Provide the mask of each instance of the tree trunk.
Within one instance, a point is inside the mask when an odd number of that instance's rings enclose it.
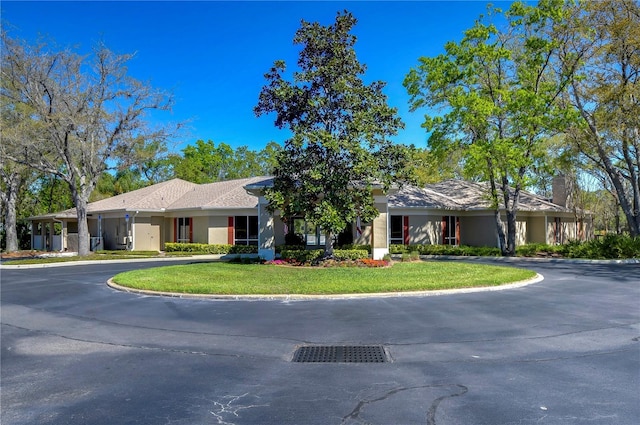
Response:
[[[8,184],[6,186],[7,192],[3,195],[5,206],[5,218],[4,222],[6,235],[6,252],[14,252],[19,249],[17,231],[17,219],[16,208],[18,192],[22,183],[22,179],[19,173],[13,173],[9,178]]]
[[[90,237],[87,219],[87,200],[77,194],[77,189],[71,188],[74,195],[74,202],[77,210],[78,232],[78,256],[85,256],[90,254]]]
[[[494,216],[496,225],[499,247],[503,256],[507,256],[507,245],[506,238],[504,230],[502,226],[502,222],[500,218],[500,211],[498,207],[494,211]]]
[[[508,256],[515,256],[516,236],[517,232],[516,213],[515,211],[509,211],[508,209],[507,213],[507,240],[506,249],[503,253],[503,255]]]
[[[323,258],[326,259],[333,258],[334,253],[333,242],[333,234],[330,230],[325,233],[325,245]]]

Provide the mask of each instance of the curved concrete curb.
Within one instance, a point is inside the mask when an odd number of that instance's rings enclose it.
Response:
[[[165,262],[188,261],[198,261],[225,260],[237,257],[237,254],[214,254],[210,255],[201,255],[195,256],[173,257],[133,258],[129,259],[109,260],[93,260],[38,264],[17,264],[7,265],[0,263],[0,269],[17,269],[57,267],[98,264],[113,264],[133,262]],[[421,255],[420,259],[436,260],[473,261],[478,260],[510,263],[529,262],[551,263],[564,264],[640,264],[640,258],[612,260],[599,260],[552,258],[524,257],[500,257],[466,256],[428,255]],[[257,257],[256,253],[247,256]]]
[[[467,288],[444,290],[422,291],[378,293],[323,295],[274,294],[270,295],[265,294],[247,295],[196,294],[190,294],[142,290],[125,287],[117,284],[111,279],[107,280],[107,285],[116,290],[142,295],[151,296],[161,296],[177,298],[250,301],[263,301],[267,300],[290,301],[319,300],[333,300],[356,299],[412,297],[423,297],[480,292],[496,291],[519,288],[543,281],[544,279],[543,275],[537,274],[533,278],[526,280],[502,285],[486,287]]]
[[[0,269],[16,269],[39,268],[61,267],[68,266],[103,264],[112,264],[142,262],[168,262],[201,260],[205,261],[218,260],[225,260],[235,257],[229,257],[228,254],[213,254],[211,255],[185,256],[181,257],[155,257],[122,259],[112,260],[93,260],[73,261],[53,263],[33,264],[14,264],[8,265],[0,264]]]

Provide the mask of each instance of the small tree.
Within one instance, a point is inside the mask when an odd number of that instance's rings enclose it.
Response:
[[[275,125],[279,128],[289,128],[294,136],[285,142],[284,150],[279,154],[273,187],[265,190],[271,211],[280,210],[285,220],[294,216],[301,216],[321,227],[326,235],[325,256],[330,257],[333,251],[333,238],[359,217],[366,221],[375,218],[379,213],[374,207],[372,189],[376,184],[386,189],[405,178],[406,148],[393,144],[387,139],[404,126],[395,109],[388,106],[386,96],[382,93],[385,83],[377,81],[366,86],[361,77],[367,68],[357,60],[354,48],[356,37],[349,33],[357,21],[348,11],[338,13],[334,24],[327,26],[303,21],[294,38],[294,43],[302,46],[298,61],[299,72],[293,73],[292,82],[284,79],[285,61],[276,61],[273,67],[265,76],[268,83],[261,91],[258,103],[254,110],[257,116],[276,112]]]
[[[136,160],[132,157],[142,140],[162,141],[169,135],[166,127],[151,131],[144,121],[146,111],[169,109],[170,97],[127,75],[126,63],[132,55],[118,55],[99,45],[90,60],[69,50],[51,51],[46,45],[30,46],[22,41],[12,39],[2,32],[2,101],[32,111],[29,118],[35,120],[39,126],[37,138],[19,140],[4,152],[10,160],[32,167],[42,172],[58,176],[69,185],[77,212],[78,226],[78,249],[81,256],[89,253],[89,233],[87,221],[87,205],[98,180],[104,171],[119,164],[128,165]]]

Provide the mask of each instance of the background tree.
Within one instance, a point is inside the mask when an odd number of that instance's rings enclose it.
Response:
[[[132,148],[144,140],[164,141],[168,136],[167,128],[150,129],[144,120],[146,111],[167,110],[171,104],[169,96],[127,75],[126,63],[131,59],[131,55],[117,55],[102,46],[97,47],[92,56],[84,57],[69,50],[53,51],[45,45],[30,46],[23,41],[11,38],[3,31],[2,36],[2,77],[9,89],[2,88],[2,101],[32,109],[32,117],[41,128],[36,139],[21,141],[6,157],[16,162],[28,165],[42,172],[57,176],[69,186],[77,213],[78,225],[78,249],[81,256],[89,253],[89,234],[87,222],[87,204],[99,178],[110,167],[120,163],[129,164],[135,161],[129,157],[137,151]]]
[[[19,195],[30,182],[34,174],[33,170],[26,166],[10,159],[10,155],[20,153],[16,150],[27,141],[36,137],[37,127],[37,122],[31,119],[31,111],[27,106],[14,104],[3,97],[0,101],[0,128],[2,128],[2,142],[0,146],[0,209],[2,213],[2,247],[8,252],[13,252],[19,249],[17,223],[18,216],[17,209],[19,201]],[[0,83],[2,92],[10,92],[12,88],[8,81],[1,79]]]
[[[230,145],[223,143],[216,144],[210,140],[206,141],[198,140],[195,145],[188,145],[182,151],[182,156],[174,154],[169,157],[169,162],[172,167],[174,176],[198,184],[234,179],[266,175],[270,175],[276,162],[277,155],[281,148],[277,143],[271,142],[260,151],[254,151],[245,146],[241,146],[234,150]]]
[[[609,183],[603,187],[611,187],[626,219],[631,236],[640,236],[640,5],[635,0],[615,0],[594,2],[584,1],[575,6],[565,24],[557,28],[557,37],[562,40],[560,55],[565,71],[569,72],[577,59],[580,65],[573,74],[570,87],[565,96],[565,102],[579,112],[579,122],[568,129],[568,139],[584,161],[607,176]]]
[[[435,57],[420,57],[420,64],[406,76],[405,85],[411,97],[411,109],[429,108],[429,115],[425,116],[424,126],[430,134],[428,141],[430,149],[437,153],[461,152],[464,156],[465,173],[489,182],[488,198],[492,201],[498,237],[503,255],[515,255],[516,221],[521,191],[529,184],[532,169],[546,162],[546,153],[541,142],[561,130],[563,124],[568,118],[566,110],[557,104],[557,99],[567,85],[567,75],[556,74],[554,56],[559,47],[553,36],[553,24],[562,19],[563,1],[539,1],[538,6],[527,6],[516,1],[504,15],[499,9],[490,9],[487,17],[481,16],[460,42],[450,42],[445,45],[445,53]],[[489,22],[495,16],[506,18],[507,24],[501,29]],[[502,213],[506,214],[506,234],[501,219]]]
[[[388,107],[386,96],[382,93],[385,83],[377,81],[366,86],[361,77],[367,68],[357,60],[354,47],[357,38],[350,33],[357,21],[352,14],[346,11],[338,13],[334,24],[327,26],[303,21],[294,38],[294,43],[302,46],[297,63],[299,71],[293,73],[291,81],[285,80],[286,63],[278,60],[265,76],[267,82],[259,96],[259,101],[254,110],[257,116],[276,113],[275,125],[279,128],[289,128],[294,136],[286,141],[274,173],[274,186],[265,192],[272,210],[280,210],[285,219],[299,215],[321,227],[326,235],[325,256],[333,255],[333,237],[342,231],[359,216],[365,221],[371,220],[380,213],[374,208],[371,188],[378,183],[386,189],[406,176],[407,148],[390,143],[388,137],[396,134],[403,125],[395,108]]]
[[[421,187],[431,183],[436,183],[446,179],[459,179],[466,178],[473,179],[473,176],[465,176],[463,158],[460,151],[447,151],[449,152],[436,151],[426,148],[422,149],[414,147],[410,149],[410,166],[415,179],[415,183]]]

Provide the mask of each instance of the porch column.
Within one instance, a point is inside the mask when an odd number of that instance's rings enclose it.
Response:
[[[49,221],[47,221],[43,227],[43,239],[44,249],[47,251],[52,251],[52,246],[53,222]]]
[[[61,251],[66,252],[67,250],[67,235],[68,231],[67,226],[67,221],[63,219],[62,223],[61,234]]]
[[[30,233],[31,244],[30,246],[31,250],[35,250],[34,243],[36,227],[35,221],[31,221],[31,235]]]
[[[385,196],[374,196],[374,206],[380,212],[379,216],[374,219],[372,225],[372,253],[373,259],[379,260],[389,253],[389,219],[387,197]]]
[[[267,209],[267,200],[262,196],[260,195],[258,205],[258,224],[259,228],[258,253],[260,257],[268,261],[275,259],[275,240],[274,219],[272,214]]]

